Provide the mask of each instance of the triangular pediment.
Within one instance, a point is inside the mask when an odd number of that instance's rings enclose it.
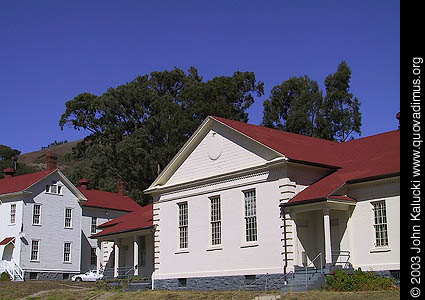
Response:
[[[160,186],[172,186],[203,179],[222,175],[263,165],[272,160],[283,155],[272,150],[212,118],[208,118],[194,134],[155,181],[147,191]]]

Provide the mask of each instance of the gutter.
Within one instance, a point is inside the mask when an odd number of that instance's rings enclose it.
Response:
[[[378,175],[367,177],[350,180],[347,181],[346,184],[350,184],[366,182],[371,181],[382,179],[390,178],[393,177],[400,176],[400,172],[393,172],[395,173],[390,173]]]
[[[139,228],[133,229],[124,230],[112,233],[97,235],[93,235],[89,236],[89,238],[96,239],[100,237],[102,237],[114,235],[118,234],[131,232],[141,230],[152,228],[154,227],[152,224],[151,226],[147,226]]]

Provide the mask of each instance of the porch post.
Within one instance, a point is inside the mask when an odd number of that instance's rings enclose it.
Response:
[[[114,278],[117,278],[119,275],[118,268],[119,270],[119,252],[120,248],[119,241],[118,239],[114,241],[114,248],[115,252],[114,261]]]
[[[96,255],[96,266],[97,274],[101,273],[100,272],[101,264],[101,256],[102,258],[101,251],[101,241],[97,240]]]
[[[323,218],[324,228],[325,248],[325,263],[328,267],[332,265],[332,253],[331,238],[330,225],[330,221],[329,208],[323,208]]]
[[[139,274],[139,236],[134,236],[133,239],[133,264],[135,268],[134,271],[134,276],[138,276]]]

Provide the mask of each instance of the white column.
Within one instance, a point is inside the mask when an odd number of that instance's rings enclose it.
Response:
[[[101,263],[102,254],[101,251],[101,241],[97,240],[96,255],[96,269],[98,274],[100,273]]]
[[[325,264],[327,265],[331,265],[332,263],[332,254],[331,237],[331,233],[329,209],[327,208],[323,208],[323,218],[324,228],[325,248]]]
[[[139,274],[139,236],[134,236],[133,245],[133,264],[135,268],[134,272],[134,276],[138,276]]]
[[[294,261],[294,265],[301,265],[301,263],[299,263],[298,242],[298,236],[297,229],[296,218],[297,216],[295,212],[292,212],[291,216],[292,222],[293,220],[293,225],[292,229],[293,233],[293,251]]]
[[[119,259],[119,251],[120,249],[119,240],[115,240],[114,245],[114,250],[115,254],[114,259],[114,276],[115,278],[118,277]]]

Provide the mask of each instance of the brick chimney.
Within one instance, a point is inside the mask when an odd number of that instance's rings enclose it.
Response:
[[[398,130],[400,130],[400,113],[399,111],[396,115],[396,117],[399,123]]]
[[[46,169],[49,170],[53,170],[57,168],[57,158],[58,158],[56,154],[50,152],[46,154]]]
[[[16,171],[12,168],[6,168],[2,170],[4,171],[3,172],[5,176],[5,178],[9,178],[13,177],[13,176],[15,172]]]
[[[120,180],[117,183],[117,188],[118,194],[124,196],[126,192],[126,183],[124,181]]]
[[[88,184],[90,183],[88,179],[84,178],[82,178],[79,182],[82,190],[88,190]]]

